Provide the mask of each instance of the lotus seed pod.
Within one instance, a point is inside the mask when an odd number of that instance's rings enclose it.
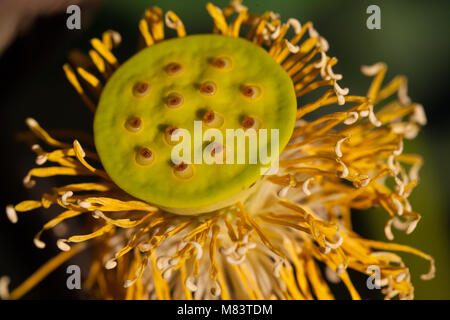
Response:
[[[130,59],[115,72],[103,90],[95,116],[94,129],[95,144],[102,163],[107,173],[118,186],[135,197],[179,214],[197,214],[214,210],[244,197],[245,191],[261,177],[261,168],[268,166],[258,161],[255,165],[248,162],[228,164],[186,163],[176,165],[172,159],[173,142],[168,141],[175,128],[186,129],[191,135],[191,155],[203,150],[204,144],[194,145],[194,121],[202,121],[202,132],[210,128],[219,129],[225,139],[227,129],[264,129],[268,130],[267,149],[272,160],[279,156],[270,152],[270,129],[279,129],[279,150],[283,150],[293,131],[296,112],[296,97],[292,81],[284,69],[262,48],[246,40],[218,35],[194,35],[160,43],[143,50]],[[238,150],[238,144],[234,143],[234,155],[245,151],[247,160],[251,151],[248,140],[245,150]]]

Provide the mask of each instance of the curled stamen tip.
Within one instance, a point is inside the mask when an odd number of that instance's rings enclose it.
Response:
[[[188,243],[192,244],[195,247],[196,251],[196,255],[195,259],[198,260],[200,260],[203,254],[203,249],[199,243],[194,241],[189,241]]]
[[[58,239],[60,240],[57,240],[57,247],[62,251],[70,251],[71,248],[70,245],[67,244],[66,240],[62,239]]]
[[[78,140],[74,140],[73,145],[75,150],[78,151],[82,158],[84,158],[86,155],[83,148],[82,147]]]
[[[299,34],[301,31],[301,24],[298,19],[293,18],[289,18],[287,22],[287,24],[293,27],[295,34]]]
[[[244,10],[245,10],[249,9],[245,6],[243,5],[242,4],[240,0],[232,0],[230,3],[230,4],[234,9],[236,12],[240,12]]]
[[[304,182],[302,186],[302,189],[306,196],[310,196],[312,194],[310,190],[309,191],[309,186],[312,181],[313,179],[314,181],[314,177],[311,177],[304,181]]]
[[[415,219],[417,220],[412,221],[408,226],[406,230],[406,234],[408,235],[412,233],[415,229],[416,228],[418,223],[420,219]]]
[[[396,282],[399,283],[406,279],[407,275],[408,276],[409,271],[407,268],[405,271],[398,274],[395,279]]]
[[[216,286],[211,288],[210,291],[211,295],[215,297],[219,297],[221,293],[221,290],[220,285],[216,284]]]
[[[363,117],[367,117],[369,114],[369,110],[361,110],[359,113],[360,116]]]
[[[335,241],[336,242],[332,243],[328,241],[325,239],[324,241],[327,247],[332,248],[330,249],[335,249],[339,248],[342,244],[343,242],[343,238],[338,231],[333,237]]]
[[[289,186],[285,186],[287,187],[283,187],[278,193],[278,197],[281,198],[286,198],[288,192],[290,188]]]
[[[44,242],[41,240],[37,238],[34,238],[33,241],[35,246],[40,249],[44,249],[46,246],[45,242]]]
[[[151,245],[148,243],[143,243],[139,244],[139,250],[143,253],[147,252],[151,249]]]
[[[373,76],[380,72],[380,71],[384,66],[385,68],[385,64],[381,62],[379,62],[369,66],[367,65],[361,66],[361,68],[360,69],[362,74],[368,76]]]
[[[289,51],[294,54],[299,52],[299,46],[294,45],[286,39],[285,38],[285,42]]]
[[[169,280],[172,274],[172,269],[173,268],[169,267],[167,269],[162,272],[162,278],[166,280]]]
[[[103,216],[103,213],[99,210],[94,210],[96,211],[92,212],[92,217],[96,219],[98,219]]]
[[[6,208],[6,214],[11,223],[13,223],[14,224],[18,222],[18,218],[17,213],[13,205],[7,205]]]
[[[49,158],[45,155],[38,155],[36,158],[35,163],[40,166],[41,165],[45,164],[48,159]]]
[[[117,262],[115,258],[113,258],[109,260],[105,263],[105,268],[109,270],[113,269],[117,266]]]
[[[411,100],[407,93],[408,91],[407,80],[405,77],[404,80],[400,86],[397,93],[398,93],[398,98],[401,105],[406,106],[410,105],[411,104]]]
[[[353,124],[357,121],[359,117],[357,112],[349,112],[349,116],[348,118],[344,120],[344,124],[349,125]]]
[[[192,292],[198,291],[197,290],[198,288],[196,284],[195,283],[195,279],[191,276],[190,276],[186,278],[185,283],[186,288]]]
[[[358,181],[358,187],[366,187],[371,181],[371,179],[367,176],[362,178]]]
[[[392,232],[392,227],[393,219],[389,219],[385,225],[384,230],[386,238],[391,241],[394,239],[394,236]]]
[[[328,42],[324,37],[320,36],[319,35],[319,39],[318,44],[324,52],[327,52],[329,49],[329,44]]]
[[[28,126],[32,128],[34,127],[38,127],[39,125],[38,123],[34,118],[28,117],[25,121]]]
[[[156,260],[156,265],[158,269],[159,270],[161,271],[165,269],[169,264],[170,257],[162,255],[163,256],[159,256]]]
[[[165,14],[165,23],[167,26],[168,27],[172,29],[177,29],[182,26],[182,24],[181,20],[175,21],[177,22],[172,21],[171,16],[170,18],[171,12],[172,11],[167,11]]]
[[[421,104],[417,104],[415,107],[413,115],[411,116],[411,120],[420,125],[423,126],[427,124],[427,118],[423,107]]]
[[[345,272],[346,268],[346,266],[342,264],[339,264],[336,269],[336,273],[339,275]]]
[[[226,259],[228,263],[229,263],[233,265],[238,265],[244,262],[246,258],[246,255],[244,255],[236,259],[234,258],[230,255],[226,257]]]
[[[67,199],[73,196],[73,192],[72,191],[68,191],[66,192],[61,196],[61,200],[62,204],[67,206],[70,204],[67,201]]]
[[[330,283],[335,283],[335,284],[340,282],[341,280],[341,279],[335,271],[331,268],[327,266],[325,269],[325,275],[328,281],[332,282]]]
[[[1,277],[0,278],[0,299],[3,300],[8,300],[10,296],[9,290],[10,278],[7,276],[3,276]]]
[[[319,37],[319,33],[317,31],[313,26],[311,23],[308,30],[310,38],[317,38]]]
[[[338,158],[335,160],[342,166],[342,170],[338,170],[337,172],[339,177],[342,178],[346,178],[349,174],[349,170],[343,161]]]
[[[341,139],[337,141],[337,142],[334,149],[336,155],[340,158],[344,155],[343,154],[341,150],[341,147],[342,143],[348,139],[348,137],[345,137]]]
[[[32,176],[28,175],[23,179],[23,183],[25,187],[29,189],[34,187],[36,183],[36,181],[35,180],[31,180],[31,177]]]
[[[434,278],[435,276],[435,271],[436,271],[435,267],[434,260],[432,260],[431,263],[429,272],[427,274],[423,274],[419,277],[423,280],[430,280]]]
[[[403,205],[400,200],[399,200],[395,198],[393,198],[392,201],[394,205],[396,208],[397,214],[400,216],[404,215],[403,214],[404,209]]]
[[[77,203],[81,208],[88,209],[91,205],[91,203],[90,202],[78,200]]]
[[[137,280],[137,279],[133,280],[126,280],[123,286],[125,287],[123,288],[128,288],[134,285]]]

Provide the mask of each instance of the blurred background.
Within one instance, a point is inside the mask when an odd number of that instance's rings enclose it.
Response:
[[[401,255],[410,268],[418,299],[450,299],[450,293],[450,210],[450,142],[450,125],[446,95],[448,89],[449,59],[450,1],[424,1],[399,0],[393,1],[311,0],[248,0],[244,3],[252,12],[261,13],[269,9],[279,13],[283,21],[293,16],[303,22],[312,21],[317,29],[330,43],[329,55],[340,58],[334,71],[345,74],[341,86],[350,87],[352,94],[365,94],[370,80],[359,73],[360,65],[384,61],[389,65],[388,80],[398,74],[405,74],[409,79],[409,94],[412,99],[423,104],[427,113],[428,123],[414,141],[408,141],[405,147],[406,152],[421,153],[425,159],[425,165],[421,171],[421,182],[410,198],[413,208],[423,216],[416,230],[409,236],[394,231],[396,242],[413,246],[434,256],[437,269],[436,277],[430,281],[423,281],[418,277],[429,269],[427,263],[409,255]],[[41,194],[55,185],[69,181],[63,179],[39,179],[36,188],[28,190],[23,187],[22,179],[34,164],[35,157],[26,144],[17,140],[17,134],[26,130],[24,119],[33,116],[45,128],[69,128],[91,132],[92,116],[65,79],[61,68],[72,48],[88,49],[90,38],[100,36],[106,29],[114,29],[122,33],[123,41],[117,52],[121,62],[135,52],[138,34],[137,24],[145,8],[156,5],[165,10],[172,9],[182,18],[188,33],[208,33],[212,27],[212,22],[205,9],[206,0],[181,1],[177,0],[87,0],[81,1],[43,0],[0,0],[0,138],[2,154],[0,160],[1,207],[27,199],[40,199]],[[19,215],[19,224],[13,225],[0,213],[0,275],[11,275],[11,288],[16,287],[35,270],[58,252],[50,232],[42,237],[49,245],[42,251],[33,246],[33,237],[43,224],[59,211],[52,209],[35,211]],[[60,268],[25,297],[29,299],[86,298],[85,292],[67,290],[65,268]],[[358,233],[370,238],[385,240],[383,226],[389,216],[381,210],[354,213],[354,224]],[[81,6],[81,30],[67,30],[66,25],[66,9],[71,3]],[[381,8],[381,30],[367,30],[366,25],[366,9],[373,3]],[[379,298],[378,293],[363,291],[363,298]],[[74,263],[83,265],[88,257],[79,256]],[[228,1],[216,0],[215,5],[224,6]],[[364,277],[359,277],[361,283],[365,284]]]

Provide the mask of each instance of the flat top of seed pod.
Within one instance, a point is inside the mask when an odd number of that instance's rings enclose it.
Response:
[[[265,50],[244,39],[213,35],[196,35],[183,38],[167,40],[142,50],[119,68],[108,81],[102,93],[94,121],[94,134],[96,148],[106,172],[120,188],[139,199],[167,208],[174,208],[177,213],[191,214],[208,211],[216,204],[232,198],[256,182],[261,177],[261,169],[268,166],[257,157],[257,164],[250,163],[249,155],[256,151],[246,138],[245,149],[235,140],[234,147],[226,143],[227,129],[257,130],[267,129],[267,151],[272,160],[279,155],[271,152],[272,137],[279,139],[279,153],[286,146],[294,127],[296,108],[296,98],[292,82],[288,75]],[[185,146],[191,146],[191,163],[172,158],[174,148],[183,146],[171,140],[172,134],[182,132],[176,129],[187,129],[192,137],[182,137],[185,148],[180,156],[187,156],[189,149]],[[223,141],[216,137],[213,145],[209,142],[193,143],[199,136],[194,134],[194,120],[204,133],[210,128],[222,133]],[[209,155],[223,158],[224,164],[206,164],[205,160]],[[238,164],[238,155],[245,151],[245,163]],[[194,154],[199,151],[203,153],[203,159],[195,161]],[[226,155],[233,150],[235,155],[227,160],[235,164],[227,164]],[[278,129],[279,138],[272,134],[271,129]]]

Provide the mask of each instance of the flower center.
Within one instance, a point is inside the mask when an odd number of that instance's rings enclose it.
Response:
[[[244,39],[214,35],[196,35],[162,42],[144,49],[115,71],[103,90],[95,116],[94,127],[95,144],[101,161],[108,175],[123,190],[135,197],[178,214],[196,214],[212,211],[240,200],[240,195],[258,180],[288,142],[294,127],[296,108],[296,97],[291,79],[281,66],[262,48]],[[266,149],[267,159],[262,159],[259,153],[259,135],[268,132],[263,144]],[[276,151],[272,147],[272,130],[278,130]],[[254,139],[249,136],[252,130],[256,135]]]

